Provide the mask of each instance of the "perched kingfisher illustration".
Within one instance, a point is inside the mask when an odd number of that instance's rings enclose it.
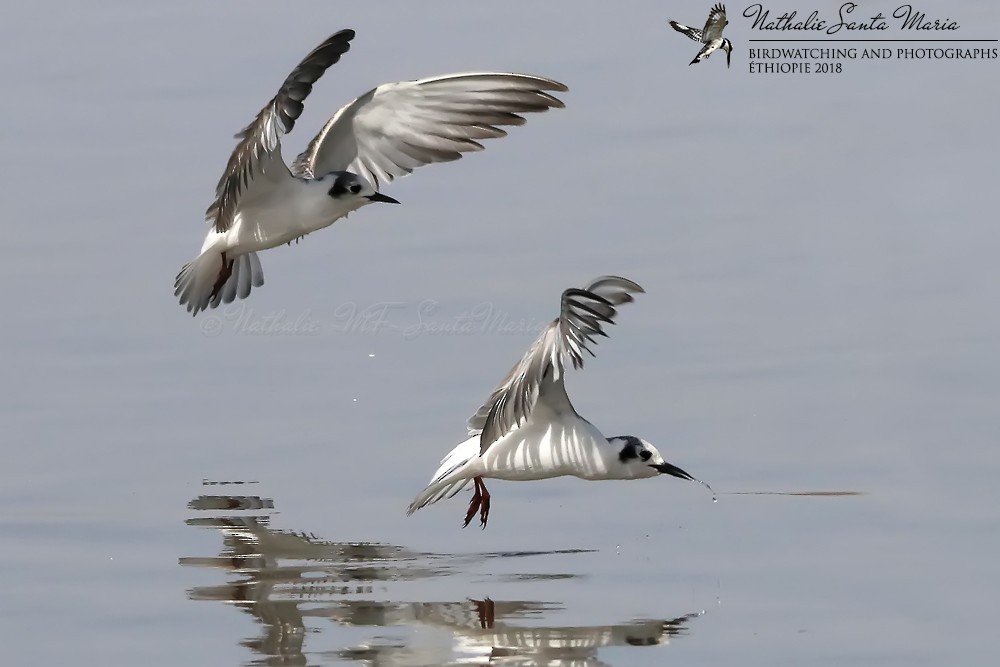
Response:
[[[727,67],[729,67],[732,49],[732,44],[729,39],[722,37],[723,28],[728,24],[725,7],[719,2],[711,10],[708,18],[703,29],[698,29],[689,27],[672,20],[669,23],[675,30],[704,45],[689,65],[695,64],[710,56],[714,52],[720,48],[727,53]]]

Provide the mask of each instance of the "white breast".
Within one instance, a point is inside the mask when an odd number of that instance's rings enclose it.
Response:
[[[247,252],[265,249],[281,245],[304,235],[326,227],[353,210],[328,195],[328,183],[291,178],[281,182],[280,186],[267,190],[265,196],[251,198],[242,202],[231,232],[235,233],[234,245]]]

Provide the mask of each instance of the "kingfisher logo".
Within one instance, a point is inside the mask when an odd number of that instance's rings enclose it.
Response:
[[[730,40],[722,36],[723,31],[728,23],[725,7],[720,3],[712,7],[703,29],[693,28],[679,23],[673,20],[669,22],[672,28],[693,40],[704,44],[689,65],[696,64],[709,57],[712,53],[721,48],[726,54],[728,68],[730,64],[732,45]]]

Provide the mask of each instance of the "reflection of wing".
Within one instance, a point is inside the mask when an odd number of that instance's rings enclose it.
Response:
[[[273,500],[256,496],[201,495],[188,503],[191,509],[208,511],[210,515],[190,518],[185,523],[195,527],[216,529],[221,533],[222,545],[219,555],[181,557],[180,563],[186,566],[211,567],[240,573],[240,581],[222,586],[203,586],[190,589],[189,596],[194,599],[255,600],[266,606],[272,595],[284,600],[303,601],[341,593],[346,581],[363,586],[375,581],[403,581],[439,576],[447,573],[448,566],[439,555],[417,552],[404,547],[377,543],[350,543],[326,541],[314,535],[273,529],[268,514],[236,514],[240,511],[274,510]]]
[[[686,633],[688,622],[702,614],[695,613],[668,620],[639,620],[615,625],[566,627],[520,627],[508,625],[511,619],[537,617],[540,611],[557,607],[535,602],[494,601],[487,599],[462,602],[384,604],[378,603],[348,602],[342,606],[356,609],[350,616],[353,625],[363,617],[374,625],[416,624],[447,629],[454,635],[454,645],[447,656],[439,656],[436,661],[413,661],[424,648],[410,645],[365,645],[338,652],[339,658],[359,661],[374,667],[417,664],[454,664],[454,654],[464,655],[463,664],[492,664],[491,660],[503,656],[514,664],[557,664],[578,667],[607,667],[597,656],[599,648],[611,647],[667,645],[673,637]],[[358,614],[364,606],[368,608],[362,617]],[[346,620],[333,614],[341,623]]]
[[[575,665],[594,667],[605,664],[597,659],[597,649],[610,646],[646,646],[668,644],[671,638],[685,632],[687,622],[702,614],[689,614],[670,620],[640,620],[616,625],[565,627],[513,627],[491,621],[495,615],[493,606],[503,604],[487,600],[475,604],[480,605],[480,616],[490,619],[481,631],[456,632],[456,644],[459,651],[489,655],[535,657],[545,664],[555,660],[564,665],[569,660]]]
[[[701,41],[702,37],[702,30],[684,25],[670,19],[669,23],[673,29],[685,35],[695,41]]]
[[[626,279],[613,276],[601,276],[582,289],[571,288],[564,291],[561,298],[560,314],[534,343],[468,423],[470,433],[482,432],[480,443],[482,454],[492,444],[520,425],[527,421],[543,389],[562,392],[561,402],[568,403],[562,381],[566,365],[571,362],[575,369],[583,366],[583,351],[594,356],[587,344],[595,344],[594,336],[607,336],[601,326],[605,324],[612,324],[617,313],[616,306],[633,301],[632,294],[645,292],[639,285]]]
[[[728,23],[726,16],[726,11],[724,6],[720,3],[713,7],[707,20],[703,32],[703,42],[708,43],[717,39],[721,38],[723,30]]]

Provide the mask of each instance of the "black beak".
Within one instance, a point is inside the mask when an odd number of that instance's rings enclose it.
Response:
[[[731,54],[731,49],[727,51],[727,68],[731,67],[730,66]]]
[[[388,203],[397,204],[401,203],[397,200],[387,196],[377,192],[373,195],[366,197],[372,202]]]
[[[680,468],[665,462],[662,464],[650,466],[661,473],[671,475],[683,479],[693,481],[698,481],[688,473]]]

